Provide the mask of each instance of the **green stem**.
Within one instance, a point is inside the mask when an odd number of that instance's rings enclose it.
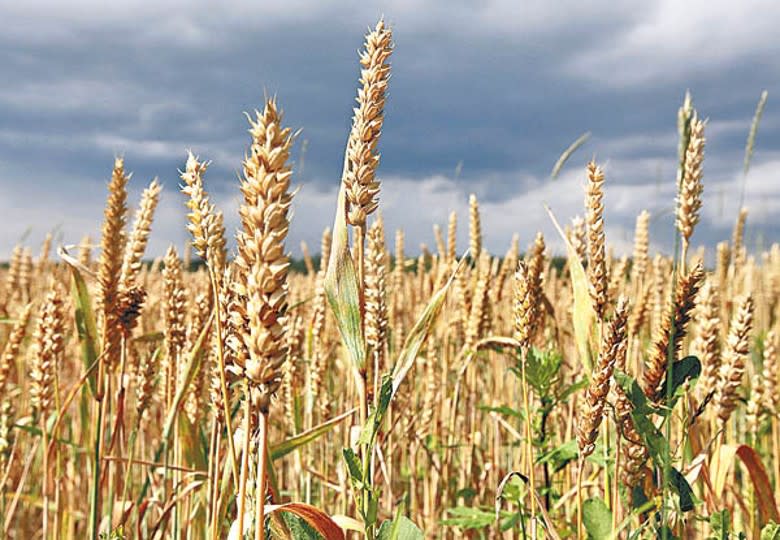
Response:
[[[93,449],[93,471],[91,508],[90,512],[91,516],[90,520],[91,536],[93,540],[98,540],[99,528],[99,501],[100,489],[101,459],[100,454],[101,450],[102,438],[103,408],[102,398],[96,401],[97,409],[94,444]]]
[[[250,447],[250,419],[251,411],[249,387],[245,380],[245,394],[244,403],[245,407],[244,416],[244,442],[241,463],[239,486],[238,511],[238,523],[239,537],[243,538],[244,534],[244,527],[246,503],[246,490],[248,470],[248,458]]]
[[[268,447],[267,448],[268,438],[267,434],[268,420],[268,411],[263,411],[259,416],[258,449],[257,474],[257,487],[255,495],[256,501],[256,517],[255,540],[265,540],[265,497],[267,489],[266,472],[267,462],[266,462]]]
[[[228,443],[231,459],[234,483],[237,487],[239,481],[238,474],[238,461],[234,443],[231,417],[229,407],[229,396],[225,373],[225,366],[223,346],[222,319],[219,294],[219,288],[217,280],[213,270],[209,267],[209,272],[214,298],[214,304],[216,313],[215,324],[217,332],[217,353],[220,381],[220,387],[222,394],[223,409]]]
[[[140,411],[138,420],[129,437],[129,454],[124,477],[122,496],[121,500],[123,505],[127,499],[128,487],[130,483],[136,442],[138,430],[140,425],[140,421],[143,411]],[[124,523],[124,518],[119,523]],[[129,512],[127,514],[129,517]],[[124,507],[123,512],[124,514]]]

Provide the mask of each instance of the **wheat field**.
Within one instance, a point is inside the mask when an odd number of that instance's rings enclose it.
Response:
[[[551,216],[560,239],[521,230],[503,255],[484,249],[478,199],[470,196],[467,231],[458,231],[454,212],[447,224],[432,224],[436,249],[407,257],[403,230],[387,231],[382,220],[379,143],[391,69],[392,31],[382,20],[368,32],[360,56],[360,78],[333,226],[323,231],[318,256],[303,246],[304,271],[293,271],[286,239],[295,202],[296,175],[290,156],[297,135],[282,117],[283,96],[268,99],[249,119],[249,138],[240,177],[239,231],[226,231],[222,212],[209,199],[208,161],[189,153],[180,176],[182,211],[187,213],[191,247],[172,247],[152,262],[145,253],[162,187],[153,180],[131,214],[127,194],[130,175],[120,157],[111,170],[100,238],[55,244],[50,234],[36,257],[28,246],[17,245],[0,274],[0,535],[9,539],[369,538],[553,538],[780,538],[780,435],[779,422],[780,244],[754,253],[745,244],[746,208],[735,217],[733,236],[714,246],[694,248],[691,241],[701,213],[707,126],[688,95],[678,112],[679,155],[673,253],[651,253],[648,211],[637,215],[633,253],[616,257],[604,229],[610,217],[602,202],[611,180],[595,160],[583,165],[583,216]],[[746,172],[764,103],[763,94],[749,135]],[[552,257],[550,241],[565,243],[564,257]],[[553,177],[578,148],[575,142],[556,165]],[[457,253],[457,236],[468,237],[468,252]]]

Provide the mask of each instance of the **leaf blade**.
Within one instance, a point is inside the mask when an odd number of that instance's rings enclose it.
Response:
[[[359,294],[359,285],[357,276],[349,249],[349,242],[346,217],[346,200],[345,187],[342,182],[339,192],[336,216],[334,221],[332,247],[327,269],[323,282],[327,298],[333,312],[341,336],[354,369],[359,370],[365,368],[366,354],[365,342],[363,336]]]

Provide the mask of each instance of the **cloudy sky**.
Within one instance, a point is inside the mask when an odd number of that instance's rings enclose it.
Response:
[[[289,244],[295,254],[302,239],[317,251],[321,229],[331,223],[358,75],[357,53],[366,29],[382,15],[393,27],[396,46],[381,151],[382,209],[389,228],[404,227],[411,252],[421,243],[433,244],[432,223],[445,224],[449,211],[457,209],[465,248],[467,196],[476,192],[481,202],[486,247],[503,254],[514,231],[525,246],[540,229],[560,248],[542,204],[548,203],[563,222],[582,212],[584,164],[593,156],[606,167],[607,238],[621,251],[630,245],[635,215],[645,207],[655,215],[651,232],[657,249],[669,249],[676,154],[676,113],[686,89],[690,89],[700,115],[708,118],[704,211],[693,243],[711,243],[728,237],[738,207],[745,140],[760,91],[770,92],[745,195],[751,245],[780,240],[780,81],[780,3],[773,1],[514,1],[349,2],[290,0],[283,2],[157,2],[76,0],[68,2],[5,2],[0,5],[0,216],[0,259],[4,258],[20,240],[36,249],[44,235],[53,229],[63,243],[76,243],[87,232],[97,238],[113,156],[122,154],[132,177],[132,201],[155,175],[165,187],[150,247],[152,254],[185,241],[183,196],[178,192],[178,173],[189,149],[212,162],[205,182],[235,230],[239,166],[248,143],[246,112],[262,105],[264,95],[277,95],[289,126],[302,129],[295,155],[299,190]],[[585,130],[593,135],[554,182],[548,172],[562,151]]]

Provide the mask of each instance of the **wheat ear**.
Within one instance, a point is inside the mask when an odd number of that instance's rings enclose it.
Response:
[[[156,207],[158,203],[162,187],[155,178],[142,193],[141,201],[135,216],[134,224],[126,245],[120,276],[120,291],[128,289],[135,285],[136,279],[142,265],[142,261],[146,248]]]
[[[726,344],[723,363],[720,370],[720,374],[715,402],[716,406],[716,415],[721,426],[725,426],[737,405],[738,396],[737,391],[741,384],[745,369],[746,360],[750,350],[750,335],[752,330],[754,303],[751,296],[746,296],[738,302],[738,307],[732,319]]]
[[[577,439],[581,459],[593,453],[600,426],[603,418],[606,399],[610,389],[612,373],[617,362],[624,364],[627,345],[627,328],[628,306],[627,301],[622,296],[618,301],[614,316],[609,322],[602,340],[600,350],[585,397],[586,405],[578,424]]]
[[[381,19],[372,31],[366,35],[364,50],[360,53],[361,75],[357,99],[358,106],[354,110],[352,128],[348,139],[343,177],[349,209],[347,217],[350,224],[364,228],[367,216],[374,212],[378,205],[379,184],[375,176],[379,161],[377,147],[383,123],[383,113],[390,74],[389,58],[393,49],[392,32]]]
[[[670,352],[676,362],[685,335],[692,311],[695,305],[695,298],[704,275],[702,265],[698,264],[686,275],[681,277],[678,282],[673,305],[673,313],[663,317],[656,337],[648,357],[646,369],[644,376],[644,391],[647,397],[655,402],[660,402],[665,394],[666,390],[664,382],[666,377]]]
[[[111,180],[108,186],[108,197],[105,209],[101,241],[101,250],[98,268],[99,299],[101,308],[103,345],[105,352],[101,366],[104,364],[110,368],[117,365],[119,359],[121,334],[119,327],[117,308],[125,242],[125,230],[127,207],[127,184],[129,177],[124,170],[124,161],[120,158],[116,158]],[[98,381],[98,389],[102,388],[102,381]],[[101,395],[102,390],[97,393]]]
[[[588,261],[587,270],[590,283],[590,290],[594,307],[599,318],[603,319],[606,310],[607,296],[606,252],[605,246],[603,192],[604,174],[602,170],[594,161],[588,162],[587,171],[588,181],[586,191],[586,220],[588,240]]]

